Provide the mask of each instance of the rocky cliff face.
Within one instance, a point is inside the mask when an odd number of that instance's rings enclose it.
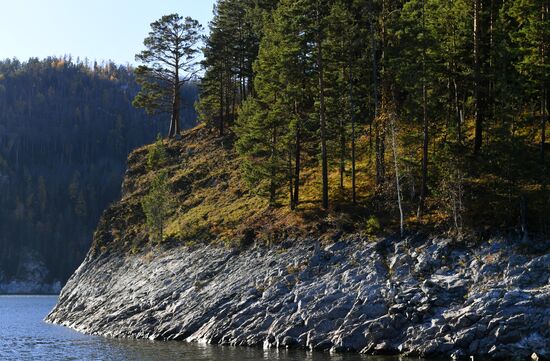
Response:
[[[385,240],[375,242],[357,237],[350,237],[325,247],[318,247],[314,241],[292,242],[269,248],[257,247],[239,251],[213,246],[190,248],[155,249],[143,254],[129,255],[113,251],[87,258],[63,289],[58,304],[46,320],[84,332],[108,336],[168,340],[204,341],[219,344],[274,347],[302,347],[317,350],[348,351],[376,354],[396,354],[431,356],[451,355],[462,357],[483,355],[496,359],[528,359],[535,352],[539,359],[550,358],[550,253],[542,251],[536,255],[521,255],[517,245],[504,241],[492,241],[472,248],[448,239],[411,238],[403,241]]]

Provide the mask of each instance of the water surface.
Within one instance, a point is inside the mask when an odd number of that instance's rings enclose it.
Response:
[[[44,323],[43,319],[57,302],[57,296],[0,296],[0,360],[61,360],[150,361],[165,360],[208,361],[367,361],[388,361],[405,360],[398,358],[385,358],[348,354],[330,355],[326,353],[316,353],[294,350],[264,350],[257,348],[233,347],[193,344],[181,342],[161,342],[111,339],[95,336],[84,335],[63,327]]]

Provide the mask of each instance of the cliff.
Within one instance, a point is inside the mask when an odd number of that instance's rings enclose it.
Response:
[[[168,160],[165,166],[178,205],[171,212],[167,227],[167,240],[160,244],[149,243],[140,202],[152,174],[146,168],[147,147],[138,150],[129,157],[129,167],[123,187],[123,197],[106,211],[94,236],[94,244],[85,260],[62,290],[58,304],[46,319],[86,333],[118,337],[197,341],[233,345],[273,347],[301,347],[315,350],[348,351],[372,354],[399,354],[424,356],[485,356],[495,359],[527,359],[535,352],[539,359],[550,358],[550,242],[528,245],[516,241],[495,239],[473,244],[444,237],[409,236],[403,240],[334,232],[339,228],[336,222],[323,226],[313,217],[304,229],[299,226],[305,218],[291,217],[290,212],[270,209],[259,197],[244,191],[237,171],[239,162],[232,154],[228,139],[217,139],[201,127],[185,134],[182,141],[168,144]],[[269,233],[275,227],[280,232],[274,244],[267,242]]]

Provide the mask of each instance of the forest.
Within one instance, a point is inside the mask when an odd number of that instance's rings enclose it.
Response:
[[[248,190],[264,197],[273,208],[293,210],[294,214],[323,211],[325,215],[344,214],[374,228],[385,227],[396,230],[427,229],[480,237],[490,234],[539,235],[550,232],[548,176],[549,162],[546,138],[550,77],[548,57],[550,34],[548,0],[452,0],[218,0],[204,49],[204,73],[197,110],[201,121],[221,135],[230,134],[242,164],[240,170],[248,182]]]
[[[94,228],[105,207],[119,197],[121,181],[125,170],[127,154],[136,147],[153,141],[158,133],[167,133],[164,125],[131,106],[131,101],[139,89],[132,68],[108,62],[97,63],[65,56],[48,58],[41,60],[34,58],[24,62],[14,59],[0,60],[0,282],[16,279],[27,279],[50,282],[56,280],[63,283],[81,262],[90,245]],[[181,91],[186,101],[182,116],[184,128],[192,126],[196,118],[192,105],[197,94],[197,88],[191,84]]]

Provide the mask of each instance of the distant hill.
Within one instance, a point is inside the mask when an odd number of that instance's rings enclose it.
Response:
[[[77,61],[66,58],[31,59],[25,63],[14,59],[0,62],[0,285],[17,280],[17,284],[30,285],[57,281],[64,282],[81,261],[90,244],[93,231],[103,209],[119,196],[122,177],[124,173],[127,155],[134,148],[152,141],[158,133],[166,133],[167,123],[157,119],[151,119],[141,111],[133,108],[131,102],[138,89],[133,76],[133,69],[109,62],[100,64]],[[193,125],[196,117],[192,105],[198,93],[197,86],[188,86],[185,90],[185,108],[182,121],[183,128]],[[25,292],[25,287],[19,288],[13,286],[14,290]]]

